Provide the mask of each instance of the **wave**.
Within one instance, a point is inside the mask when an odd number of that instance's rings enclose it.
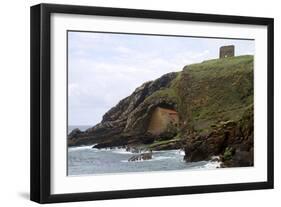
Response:
[[[153,150],[153,152],[158,153],[166,153],[164,152],[171,153],[176,155],[180,155],[184,156],[185,154],[185,152],[183,150],[179,149],[175,149],[171,150]]]
[[[112,153],[123,154],[136,154],[134,153],[129,151],[125,151],[127,150],[123,148],[104,148],[98,149],[92,148],[94,149],[101,152],[107,151]]]
[[[176,157],[166,156],[156,156],[152,157],[152,159],[144,160],[139,160],[131,161],[125,160],[121,160],[121,162],[128,162],[132,163],[137,162],[150,162],[163,160],[172,159],[177,159]]]
[[[212,156],[211,160],[209,161],[208,162],[205,166],[205,168],[209,169],[213,169],[220,168],[220,167],[222,163],[222,162],[218,160],[220,160],[220,156]]]
[[[206,169],[215,169],[220,168],[221,164],[222,163],[218,161],[214,161],[210,160],[212,161],[202,161],[200,162],[205,162],[205,164],[191,167],[191,168],[196,169],[203,169],[201,170]],[[198,163],[200,163],[199,161]]]
[[[151,161],[155,160],[156,161],[170,159],[176,159],[176,157],[164,156],[157,156],[157,157],[150,159],[152,160],[148,160],[146,161]]]
[[[112,151],[113,153],[122,154],[137,154],[129,151],[125,151],[127,150],[123,148],[119,149],[121,148],[117,149],[113,149]]]
[[[179,153],[180,155],[185,156],[185,152],[182,150],[180,150]]]
[[[96,145],[96,144],[93,145],[83,146],[73,147],[69,147],[68,150],[71,151],[76,151],[90,149],[96,149],[92,147]]]
[[[213,169],[220,168],[221,164],[221,162],[217,161],[211,161],[204,165],[204,168],[209,169]]]

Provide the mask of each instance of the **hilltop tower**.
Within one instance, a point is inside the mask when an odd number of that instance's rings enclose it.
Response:
[[[220,47],[220,52],[219,57],[222,58],[231,57],[235,56],[235,49],[234,45],[227,45],[229,46],[224,46]]]

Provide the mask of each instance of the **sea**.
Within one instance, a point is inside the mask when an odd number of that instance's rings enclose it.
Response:
[[[68,147],[68,176],[91,175],[101,174],[116,173],[143,172],[160,171],[183,170],[208,169],[215,169],[219,167],[220,163],[217,161],[211,161],[189,162],[184,161],[184,151],[180,150],[175,150],[153,151],[152,154],[152,159],[148,160],[136,161],[128,161],[128,159],[135,155],[139,153],[127,152],[125,148],[99,149],[93,148],[94,144],[90,146]],[[89,126],[69,126],[69,132],[75,128],[78,128],[82,131],[91,127]]]

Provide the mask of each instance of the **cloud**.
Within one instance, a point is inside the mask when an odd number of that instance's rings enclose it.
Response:
[[[132,52],[132,50],[130,48],[122,46],[118,46],[116,49],[116,51],[122,54],[123,53],[124,54],[128,54]]]

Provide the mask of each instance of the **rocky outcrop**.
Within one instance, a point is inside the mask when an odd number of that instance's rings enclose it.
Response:
[[[186,138],[185,151],[185,160],[189,161],[193,161],[210,160],[211,157],[219,155],[224,167],[232,167],[253,166],[253,127],[253,109],[251,106],[245,113],[243,117],[238,122],[230,121],[221,123],[217,126],[214,127],[213,131],[206,135],[201,135],[191,134]]]
[[[71,133],[68,134],[68,145],[70,145],[70,146],[75,144],[76,143],[76,139],[80,136],[81,133],[82,135],[82,131],[78,128],[76,128],[72,130]]]
[[[167,150],[180,149],[184,146],[183,144],[183,140],[181,139],[169,139],[171,140],[160,141],[156,141],[150,145],[149,144],[148,149],[155,151]]]
[[[169,87],[172,81],[176,77],[177,73],[169,73],[154,81],[146,82],[134,91],[132,95],[122,100],[114,107],[104,114],[102,122],[93,127],[88,129],[84,132],[72,131],[68,137],[68,142],[70,146],[87,145],[98,143],[95,147],[100,148],[115,146],[119,146],[136,143],[148,144],[153,142],[155,138],[154,135],[147,133],[147,128],[151,114],[156,107],[162,105],[170,107],[175,107],[176,101],[171,98],[166,96],[160,97],[154,97],[152,96],[155,92],[160,91]]]
[[[133,161],[137,161],[148,160],[152,159],[152,152],[148,152],[150,153],[144,153],[137,155],[135,155],[128,159],[129,162]]]

